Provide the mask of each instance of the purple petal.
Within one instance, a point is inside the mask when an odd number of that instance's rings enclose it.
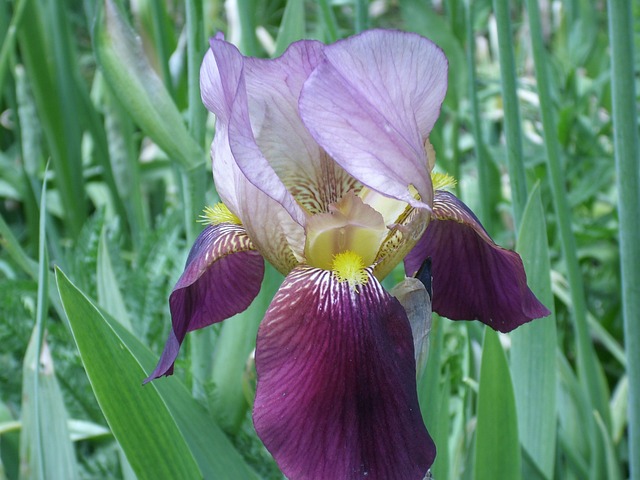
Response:
[[[145,382],[173,373],[173,366],[181,344],[187,332],[222,321],[246,309],[258,293],[264,273],[264,261],[255,249],[242,227],[225,223],[214,226],[208,226],[196,240],[191,250],[183,273],[173,290],[169,300],[172,319],[172,329],[157,367]]]
[[[429,40],[416,34],[393,31],[372,30],[328,46],[324,52],[326,57],[306,82],[300,98],[300,113],[304,122],[318,143],[351,175],[367,186],[384,194],[407,202],[417,207],[429,205],[433,194],[427,164],[425,141],[438,117],[447,86],[447,60],[441,50]],[[415,200],[408,190],[408,185],[413,185],[421,196],[422,202]]]
[[[469,320],[476,319],[501,332],[508,332],[531,320],[549,315],[549,311],[535,296],[527,285],[526,275],[522,261],[517,253],[501,248],[493,242],[471,210],[451,193],[437,190],[434,201],[432,219],[425,233],[414,249],[405,260],[405,269],[408,275],[413,275],[427,257],[432,257],[433,297],[433,311],[454,320]]]
[[[288,478],[349,479],[354,478],[419,480],[423,478],[435,458],[435,446],[422,421],[417,399],[412,335],[407,317],[400,303],[388,294],[368,270],[368,283],[358,286],[359,292],[352,291],[347,282],[338,282],[330,271],[301,266],[291,272],[274,298],[259,329],[256,349],[257,389],[254,410],[254,423],[258,434]]]

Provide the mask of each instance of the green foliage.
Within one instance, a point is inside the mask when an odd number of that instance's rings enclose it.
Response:
[[[432,136],[439,167],[458,178],[457,193],[476,211],[498,243],[521,252],[531,287],[555,313],[506,337],[493,335],[477,324],[434,318],[428,364],[418,383],[421,411],[440,452],[432,469],[435,479],[488,479],[489,470],[527,479],[640,478],[630,467],[638,447],[638,377],[637,308],[637,216],[637,92],[627,86],[640,69],[640,5],[632,1],[627,26],[607,31],[610,12],[620,18],[623,1],[600,2],[561,0],[544,12],[536,1],[468,0],[418,1],[271,0],[136,2],[136,10],[123,1],[72,2],[15,0],[0,7],[0,279],[0,478],[17,479],[20,474],[20,449],[40,456],[33,469],[46,477],[87,478],[159,478],[172,468],[174,478],[282,478],[254,431],[250,414],[254,371],[250,360],[257,324],[282,278],[268,274],[261,298],[240,318],[189,337],[177,362],[174,378],[140,386],[162,349],[170,327],[167,297],[183,268],[189,246],[201,227],[194,221],[205,204],[216,200],[206,159],[214,125],[200,104],[198,76],[207,38],[220,30],[246,54],[271,57],[302,36],[331,42],[368,26],[417,31],[438,43],[449,57],[449,93]],[[48,373],[33,370],[34,349],[51,354]],[[77,420],[108,430],[100,434],[78,433]],[[123,427],[125,413],[140,426],[135,432]],[[62,471],[50,466],[52,458],[66,459]],[[38,434],[38,428],[56,432],[56,441]],[[23,390],[36,400],[23,404]],[[37,338],[26,355],[35,326]]]

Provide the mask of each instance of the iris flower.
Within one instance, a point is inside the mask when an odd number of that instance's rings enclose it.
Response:
[[[300,41],[291,45],[281,57],[269,60],[245,57],[220,35],[212,39],[201,69],[202,101],[216,117],[216,133],[211,150],[215,183],[222,202],[206,212],[210,222],[193,245],[184,270],[170,297],[172,329],[157,368],[147,380],[170,374],[186,333],[226,319],[246,309],[260,290],[265,260],[286,276],[259,326],[255,357],[257,384],[253,415],[256,431],[287,477],[319,479],[367,478],[376,479],[423,479],[437,453],[421,417],[416,390],[416,367],[411,327],[404,306],[379,283],[403,259],[408,276],[413,276],[428,256],[432,258],[433,310],[452,319],[477,319],[502,333],[549,312],[529,290],[520,256],[494,244],[471,211],[451,194],[433,188],[434,151],[427,139],[438,117],[447,87],[447,60],[439,47],[420,35],[374,29],[328,46],[315,41]]]

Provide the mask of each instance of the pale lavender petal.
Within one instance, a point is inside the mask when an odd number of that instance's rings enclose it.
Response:
[[[291,45],[281,57],[271,60],[245,58],[246,100],[248,108],[234,110],[241,115],[232,118],[231,129],[232,149],[240,167],[251,181],[262,186],[267,179],[265,172],[273,171],[299,203],[310,213],[326,212],[329,204],[334,203],[355,186],[356,182],[321,149],[302,122],[298,110],[298,100],[304,83],[322,58],[323,44],[313,41],[300,41]]]
[[[326,57],[306,82],[300,98],[300,111],[303,121],[319,144],[351,175],[367,186],[384,194],[407,202],[417,207],[429,205],[433,194],[427,164],[425,142],[438,116],[447,88],[447,60],[441,50],[429,40],[416,34],[394,31],[372,30],[339,42],[326,48],[324,52]],[[417,201],[408,190],[408,185],[413,185],[421,196],[422,202]]]
[[[330,271],[301,266],[291,272],[274,298],[259,329],[256,349],[257,389],[254,407],[254,423],[258,434],[286,476],[291,479],[350,479],[421,480],[434,460],[435,446],[424,425],[417,400],[413,346],[410,326],[402,306],[386,292],[370,272],[368,283],[353,291],[347,282],[339,283]]]
[[[183,273],[174,288],[169,300],[172,319],[172,327],[164,351],[154,372],[147,378],[146,382],[173,373],[173,366],[181,344],[188,332],[222,321],[246,309],[253,300],[259,291],[264,273],[264,260],[254,248],[249,238],[240,226],[224,223],[214,226],[208,226],[198,237],[191,250]]]
[[[437,191],[434,200],[432,219],[423,237],[405,260],[405,269],[408,275],[414,275],[425,259],[431,256],[432,262],[433,311],[454,320],[470,320],[477,319],[498,331],[508,332],[531,320],[549,315],[549,311],[535,296],[527,285],[526,275],[522,261],[517,253],[501,248],[493,242],[471,210],[453,195],[443,191]]]
[[[243,93],[244,103],[238,101],[239,89],[244,89],[244,80],[245,59],[234,46],[224,41],[219,36],[211,40],[212,47],[206,55],[201,70],[201,86],[203,102],[217,117],[216,132],[211,149],[214,177],[217,190],[222,200],[232,212],[240,218],[248,233],[263,256],[280,271],[285,274],[302,258],[304,247],[304,230],[300,223],[301,210],[282,184],[279,192],[285,197],[287,204],[298,212],[295,221],[280,203],[264,190],[263,185],[255,186],[239,168],[230,146],[229,123],[234,108],[246,109],[246,93]]]

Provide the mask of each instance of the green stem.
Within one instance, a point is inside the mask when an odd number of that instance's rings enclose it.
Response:
[[[543,127],[548,169],[562,248],[566,264],[573,307],[576,337],[578,372],[580,378],[586,385],[592,407],[597,409],[606,424],[610,426],[610,417],[607,399],[606,388],[590,337],[587,322],[587,309],[583,281],[576,253],[576,242],[571,228],[572,224],[571,213],[564,186],[565,180],[560,159],[560,147],[557,137],[557,129],[554,114],[555,108],[552,100],[550,83],[547,67],[548,62],[544,48],[538,4],[537,0],[527,0],[526,5],[530,24],[531,38]]]
[[[513,36],[509,12],[509,0],[493,0],[497,26],[499,57],[504,115],[504,124],[506,140],[508,163],[516,233],[520,225],[522,216],[527,200],[527,193],[526,178],[523,161],[522,137],[517,90],[517,78],[513,48]]]
[[[614,144],[616,165],[618,197],[620,254],[622,289],[622,307],[628,378],[629,378],[628,427],[630,470],[630,480],[640,480],[640,271],[637,267],[637,262],[640,257],[640,206],[640,183],[638,166],[640,159],[640,150],[637,127],[638,123],[636,111],[637,106],[634,79],[634,43],[631,2],[623,0],[611,0],[607,2],[609,18],[609,35],[611,47],[611,68]]]

